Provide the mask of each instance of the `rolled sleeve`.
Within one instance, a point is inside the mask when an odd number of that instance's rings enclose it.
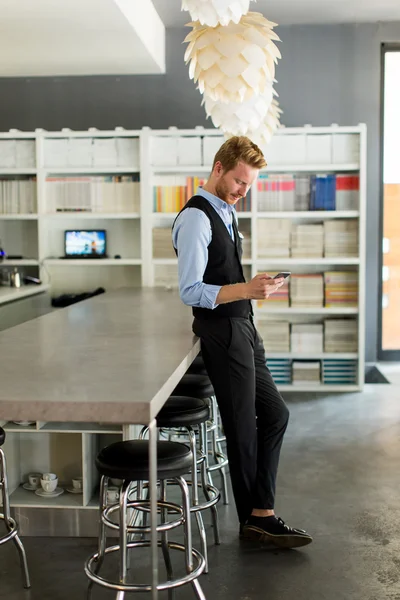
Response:
[[[216,299],[222,286],[212,285],[203,283],[203,278],[208,260],[208,246],[211,240],[211,230],[210,221],[203,211],[196,208],[186,208],[178,218],[173,229],[173,244],[178,252],[178,264],[179,290],[182,301],[189,306],[211,309],[217,308]]]

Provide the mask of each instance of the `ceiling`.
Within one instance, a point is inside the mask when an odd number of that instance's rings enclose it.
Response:
[[[29,76],[164,73],[165,69],[165,28],[150,0],[0,0],[0,76]],[[136,9],[140,1],[140,14]]]
[[[329,23],[393,21],[400,20],[400,0],[258,0],[250,2],[250,10],[260,12],[269,19],[281,25]],[[181,0],[153,0],[154,5],[166,27],[173,27],[182,26],[190,20],[190,16],[188,12],[180,10]]]

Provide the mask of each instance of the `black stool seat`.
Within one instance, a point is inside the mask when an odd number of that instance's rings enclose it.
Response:
[[[0,446],[2,446],[3,445],[5,441],[5,437],[6,435],[4,430],[1,426],[0,429]]]
[[[171,396],[157,415],[157,423],[158,427],[183,427],[193,425],[197,425],[206,422],[209,418],[209,408],[207,403],[202,399],[185,396]]]
[[[149,478],[149,440],[133,440],[114,443],[102,449],[96,458],[96,466],[101,475],[131,481],[146,480]],[[191,471],[192,452],[185,444],[167,441],[157,441],[157,479],[165,479],[182,475]]]
[[[198,355],[194,360],[187,371],[187,374],[191,374],[208,375],[207,372],[203,359],[201,355]]]
[[[207,375],[191,374],[185,374],[172,393],[172,396],[186,396],[203,399],[209,398],[214,395],[214,390],[209,378]]]

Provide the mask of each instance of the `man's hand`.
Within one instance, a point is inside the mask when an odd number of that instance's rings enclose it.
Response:
[[[267,273],[258,273],[252,280],[246,284],[248,289],[249,296],[247,297],[250,299],[259,300],[266,299],[275,292],[281,287],[285,280],[284,278],[274,279],[270,277]]]
[[[256,275],[249,283],[241,283],[223,286],[219,292],[216,301],[217,305],[241,300],[266,299],[273,293],[277,291],[285,281],[284,278],[274,279],[264,272]]]

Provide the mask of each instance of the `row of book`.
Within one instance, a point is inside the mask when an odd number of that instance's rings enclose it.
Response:
[[[264,342],[264,346],[267,353],[286,353],[290,352],[295,354],[334,353],[353,353],[358,351],[358,324],[356,319],[327,319],[320,323],[291,323],[287,321],[281,321],[259,320],[257,327]]]
[[[359,210],[359,194],[360,182],[358,174],[315,174],[305,175],[261,173],[257,182],[257,189],[258,211],[305,211],[322,210],[326,211],[343,210]]]
[[[45,167],[51,168],[64,167],[97,167],[104,168],[127,167],[139,169],[139,138],[116,137],[106,138],[84,137],[86,138],[55,138],[45,139],[44,144]]]
[[[166,259],[176,257],[172,244],[171,227],[154,227],[152,232],[153,248],[153,258]],[[241,229],[241,232],[244,236],[242,240],[242,249],[243,253],[242,258],[246,259],[251,257],[251,237],[249,231]]]
[[[273,294],[265,301],[261,300],[257,302],[258,307],[267,310],[270,308],[284,308],[288,307],[301,308],[338,308],[357,307],[358,303],[358,273],[355,271],[327,271],[323,273],[292,274],[287,282],[286,282]],[[269,273],[273,276],[275,273]]]
[[[128,176],[97,176],[63,177],[49,177],[46,181],[46,199],[47,213],[60,212],[127,213],[140,211],[140,186],[139,175],[130,175]]]
[[[36,178],[30,178],[28,179],[13,180],[9,179],[0,179],[0,214],[31,214],[37,212],[37,191]]]
[[[172,175],[159,178],[165,183],[162,185],[155,185],[153,188],[153,211],[159,213],[175,213],[180,211],[186,203],[196,192],[198,187],[202,187],[205,183],[206,179],[195,176],[186,178]]]
[[[358,364],[357,360],[338,359],[310,360],[267,359],[267,364],[270,371],[276,384],[281,385],[313,385],[317,386],[322,385],[353,385],[357,384],[358,374]]]
[[[258,237],[257,258],[296,257],[327,257],[331,258],[340,257],[358,257],[359,231],[358,220],[350,219],[341,219],[327,220],[322,223],[309,223],[301,224],[295,223],[288,219],[264,219],[257,220],[257,233]]]

